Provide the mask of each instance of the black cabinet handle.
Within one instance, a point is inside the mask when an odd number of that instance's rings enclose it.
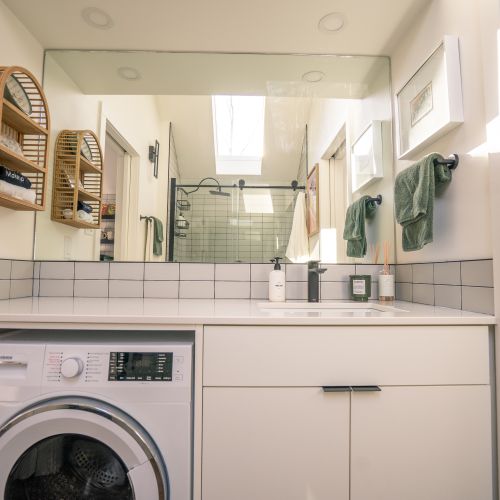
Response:
[[[381,388],[379,386],[375,385],[370,385],[368,386],[352,386],[352,391],[355,392],[380,392],[381,390]]]
[[[350,386],[322,386],[323,391],[326,392],[351,392],[351,390],[352,390]]]

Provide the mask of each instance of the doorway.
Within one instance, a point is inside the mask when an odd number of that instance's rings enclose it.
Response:
[[[127,180],[130,176],[130,158],[125,150],[112,136],[107,129],[105,139],[105,148],[103,178],[103,194],[100,245],[100,261],[124,260],[127,256],[126,245],[128,221],[127,197],[128,185]]]

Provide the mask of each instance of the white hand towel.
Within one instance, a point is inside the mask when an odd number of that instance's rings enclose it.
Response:
[[[299,192],[297,196],[292,225],[288,246],[285,255],[291,262],[298,263],[308,262],[309,258],[309,244],[306,221],[306,212],[305,193]]]

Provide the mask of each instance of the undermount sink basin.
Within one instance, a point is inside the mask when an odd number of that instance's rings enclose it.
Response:
[[[379,315],[384,313],[407,312],[403,309],[369,302],[368,303],[354,302],[325,302],[319,303],[297,302],[286,302],[282,303],[272,302],[263,302],[258,304],[258,308],[272,312],[278,312],[282,314],[304,313],[309,315],[313,314],[318,315],[324,314],[353,315]]]

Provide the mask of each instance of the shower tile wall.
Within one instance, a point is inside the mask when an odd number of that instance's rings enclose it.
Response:
[[[296,192],[284,190],[270,190],[273,213],[263,213],[257,211],[265,209],[253,206],[251,212],[245,210],[243,191],[232,189],[230,197],[215,196],[205,192],[200,192],[189,195],[190,209],[186,211],[177,211],[177,215],[181,212],[190,225],[186,230],[176,229],[177,233],[174,244],[174,260],[181,262],[258,262],[266,262],[275,256],[284,257],[291,229]],[[246,193],[266,195],[267,190],[246,189]],[[186,199],[185,195],[180,197]]]

